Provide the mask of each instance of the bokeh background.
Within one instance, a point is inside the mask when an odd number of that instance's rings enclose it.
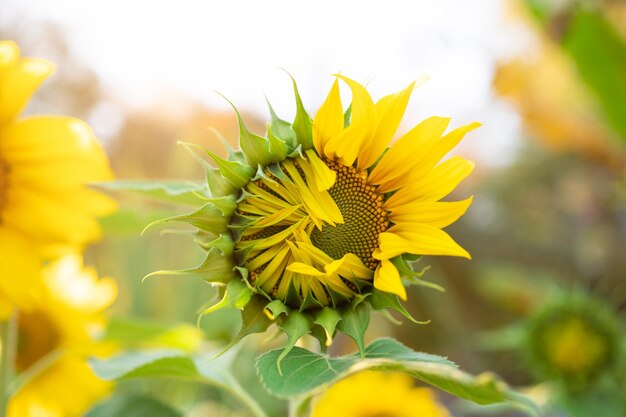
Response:
[[[417,267],[431,265],[424,278],[446,288],[445,293],[417,287],[410,290],[408,308],[417,319],[432,319],[431,325],[395,324],[376,316],[368,335],[371,339],[390,334],[415,349],[448,356],[473,374],[493,370],[514,386],[529,386],[536,382],[505,330],[522,321],[554,291],[585,291],[604,301],[624,322],[626,303],[626,2],[617,0],[523,0],[368,1],[191,1],[90,1],[0,0],[0,36],[19,42],[23,55],[46,58],[58,64],[56,74],[42,86],[27,111],[76,115],[90,123],[106,149],[117,178],[202,180],[202,169],[176,141],[198,142],[220,154],[225,152],[212,127],[233,144],[239,136],[233,112],[217,90],[239,107],[250,130],[263,133],[268,115],[266,96],[282,118],[289,120],[296,114],[288,71],[297,81],[307,109],[314,110],[321,104],[337,71],[367,84],[375,99],[426,76],[431,79],[414,93],[403,123],[405,129],[431,115],[452,116],[452,128],[476,120],[484,124],[454,152],[476,161],[477,169],[456,192],[456,197],[476,196],[468,214],[448,230],[474,256],[472,261],[433,257],[421,260]],[[154,270],[186,267],[200,261],[201,251],[185,236],[140,232],[149,221],[180,212],[181,208],[119,193],[120,212],[102,221],[106,237],[88,250],[87,263],[117,280],[121,291],[110,315],[126,325],[129,317],[163,323],[196,323],[198,310],[215,296],[214,290],[201,281],[186,277],[141,278]],[[120,384],[118,392],[157,393],[162,400],[197,416],[227,408],[246,415],[234,400],[214,389],[164,381]],[[238,329],[238,313],[220,312],[199,324],[209,344],[225,344]],[[264,404],[279,414],[285,405],[269,399],[257,385],[252,367],[255,343],[239,359],[238,372]],[[333,347],[335,354],[353,351],[352,342],[340,338]],[[457,414],[482,413],[446,398]]]

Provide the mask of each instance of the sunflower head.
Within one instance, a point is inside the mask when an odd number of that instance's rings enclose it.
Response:
[[[398,299],[406,300],[405,282],[421,282],[408,264],[422,255],[470,256],[443,229],[464,214],[472,199],[456,202],[440,202],[473,168],[473,163],[458,156],[439,162],[477,123],[446,132],[449,118],[433,117],[422,122],[400,137],[390,149],[390,143],[401,121],[414,85],[374,102],[365,88],[349,78],[337,75],[327,98],[312,120],[305,110],[295,84],[296,116],[292,124],[278,118],[270,105],[271,120],[264,137],[248,131],[236,108],[240,130],[240,150],[229,149],[229,158],[224,159],[203,148],[187,145],[206,168],[208,188],[201,208],[192,213],[167,219],[187,222],[198,228],[197,241],[208,253],[203,265],[181,272],[201,275],[205,280],[227,287],[222,301],[204,312],[225,306],[243,308],[244,327],[241,335],[263,330],[274,321],[288,333],[290,346],[303,334],[311,333],[320,339],[322,346],[329,345],[336,330],[348,333],[361,347],[370,309],[395,309],[408,316]],[[352,94],[352,103],[345,111],[339,92],[339,81],[347,84]]]
[[[18,45],[10,41],[0,41],[0,260],[0,319],[7,317],[14,308],[22,310],[37,304],[44,291],[39,272],[40,262],[82,249],[87,244],[99,238],[101,231],[97,218],[112,213],[117,205],[112,199],[88,187],[87,183],[112,179],[112,175],[106,155],[89,126],[81,120],[63,116],[21,115],[38,87],[53,73],[54,65],[46,60],[22,57]]]
[[[105,318],[103,313],[115,300],[117,293],[116,283],[110,278],[99,278],[95,270],[84,268],[80,255],[68,255],[47,265],[41,272],[46,291],[44,297],[37,306],[26,311],[17,310],[17,331],[18,339],[16,357],[16,368],[20,373],[29,370],[38,369],[38,373],[13,396],[9,402],[8,417],[14,417],[35,415],[80,416],[95,402],[110,392],[111,384],[100,379],[91,371],[86,361],[88,356],[106,353],[109,349],[94,340],[95,334],[103,329]]]
[[[542,379],[555,379],[561,381],[568,390],[577,391],[587,388],[601,376],[614,369],[620,353],[620,335],[614,314],[602,303],[585,295],[577,293],[572,295],[563,296],[540,311],[530,320],[527,329],[526,343],[527,361]]]

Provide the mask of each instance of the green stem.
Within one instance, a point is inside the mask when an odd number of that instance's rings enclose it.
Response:
[[[16,315],[12,314],[6,321],[0,321],[0,417],[5,417],[7,414],[7,410],[10,397],[9,385],[14,375],[14,369],[17,338],[17,330]]]
[[[309,411],[311,403],[312,397],[304,396],[306,397],[298,397],[290,399],[289,404],[289,417],[306,417],[309,415]]]
[[[267,414],[265,412],[259,405],[238,383],[234,383],[230,385],[223,385],[222,387],[232,395],[242,401],[253,414],[256,417],[267,417]]]

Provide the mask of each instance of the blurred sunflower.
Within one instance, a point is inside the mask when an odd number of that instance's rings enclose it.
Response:
[[[621,338],[618,323],[615,316],[605,304],[581,293],[562,295],[532,316],[527,324],[526,345],[526,358],[532,369],[542,379],[550,379],[560,381],[568,390],[577,391],[586,389],[603,375],[609,374],[619,368]]]
[[[414,387],[412,378],[405,374],[365,371],[351,376],[337,383],[331,387],[314,402],[311,417],[334,417],[339,415],[345,417],[450,417],[449,412],[438,403],[431,389]]]
[[[18,311],[18,342],[16,360],[16,370],[21,373],[30,369],[37,369],[36,375],[22,387],[9,402],[8,417],[32,416],[51,417],[69,417],[82,415],[90,405],[108,393],[111,385],[95,376],[86,363],[86,356],[106,353],[107,347],[94,342],[93,336],[102,330],[105,320],[103,311],[113,303],[117,294],[115,282],[109,278],[98,279],[97,273],[93,269],[83,268],[81,257],[74,255],[68,255],[44,268],[42,275],[46,290],[43,302],[28,311]]]
[[[92,131],[84,122],[70,117],[48,116],[19,117],[35,90],[53,72],[53,65],[45,60],[20,57],[17,44],[4,40],[0,46],[0,256],[4,260],[0,264],[0,319],[7,316],[16,303],[20,309],[26,307],[36,294],[40,258],[54,256],[72,248],[78,249],[99,237],[100,232],[96,218],[114,211],[115,205],[111,199],[86,187],[85,182],[111,179],[112,175],[107,160]]]
[[[218,168],[213,168],[204,160],[210,192],[199,210],[193,213],[164,220],[186,221],[200,229],[198,241],[208,254],[203,266],[183,272],[200,274],[207,281],[230,285],[221,305],[234,304],[240,308],[265,304],[268,317],[275,319],[283,313],[287,315],[311,311],[309,327],[316,322],[325,329],[328,344],[339,318],[327,310],[372,301],[367,296],[376,291],[384,293],[384,309],[397,305],[389,297],[407,299],[402,277],[414,275],[402,255],[449,255],[469,258],[469,254],[442,230],[464,214],[473,199],[454,202],[441,202],[473,169],[474,163],[457,156],[440,163],[441,159],[456,146],[466,133],[479,126],[476,122],[445,134],[450,118],[431,117],[401,136],[392,147],[388,147],[403,117],[414,83],[398,93],[387,96],[375,103],[362,85],[344,76],[337,76],[326,99],[313,120],[306,114],[294,82],[297,108],[296,120],[291,124],[279,119],[271,108],[272,119],[265,138],[249,132],[238,113],[241,151],[232,150],[227,161],[205,149]],[[352,90],[352,105],[344,112],[339,90],[340,79]],[[328,317],[312,317],[320,311]],[[247,304],[253,297],[258,297],[256,302]]]

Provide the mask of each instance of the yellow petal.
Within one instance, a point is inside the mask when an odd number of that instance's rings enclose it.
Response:
[[[323,191],[327,190],[333,186],[336,180],[336,172],[329,168],[317,155],[312,149],[304,151],[307,157],[315,178],[315,182],[317,185],[319,191]]]
[[[434,227],[423,224],[412,224],[410,225],[394,226],[387,231],[379,235],[380,247],[380,253],[375,255],[381,259],[390,259],[404,253],[409,253],[419,255],[441,255],[465,257],[471,259],[469,253],[459,245],[444,231]]]
[[[75,176],[91,181],[108,180],[112,177],[108,164],[107,158],[90,127],[83,121],[71,117],[49,116],[27,117],[3,129],[3,136],[0,142],[0,153],[6,161],[13,165],[27,164],[50,163],[56,162],[57,166],[68,160],[82,160],[91,164],[89,169],[74,172]]]
[[[471,173],[475,165],[473,162],[457,156],[455,156],[445,161],[432,169],[426,176],[419,179],[410,180],[411,174],[397,179],[403,181],[403,186],[384,203],[384,208],[390,211],[392,211],[403,205],[411,202],[424,201],[437,201],[448,194],[465,178]]]
[[[345,82],[350,88],[352,93],[351,116],[351,124],[367,123],[371,123],[374,118],[375,105],[371,97],[365,88],[360,84],[353,80],[339,74],[339,78]]]
[[[382,260],[375,272],[374,279],[374,287],[381,291],[398,295],[402,300],[406,301],[407,297],[406,289],[403,285],[398,271],[394,265],[388,260]]]
[[[40,263],[37,252],[23,236],[11,230],[5,225],[0,225],[0,294],[3,310],[12,312],[15,306],[23,310],[27,310],[37,303],[44,292],[44,288],[39,272]]]
[[[416,223],[427,224],[433,227],[439,228],[443,228],[453,223],[466,212],[472,201],[473,196],[465,200],[456,202],[424,202],[420,201],[403,204],[396,207],[389,216],[390,220],[395,224],[401,226],[406,223]]]
[[[368,123],[363,122],[359,123],[355,122],[342,131],[337,135],[328,141],[324,149],[324,153],[329,159],[340,160],[343,165],[352,166],[363,146],[362,144],[367,137],[370,131],[370,127]]]
[[[5,125],[11,121],[16,119],[26,105],[32,95],[41,83],[44,80],[53,72],[54,67],[50,62],[38,59],[22,58],[19,57],[19,49],[15,43],[10,41],[2,41],[0,47],[0,126]]]
[[[330,275],[336,273],[346,278],[355,278],[368,279],[372,278],[373,272],[363,264],[360,258],[353,254],[350,253],[345,255],[341,259],[333,261],[333,262],[325,266],[326,273]]]
[[[313,121],[312,129],[314,146],[319,155],[323,155],[324,148],[327,142],[336,135],[343,130],[344,120],[343,110],[340,97],[338,81],[336,78],[332,87],[325,101],[318,111]]]
[[[74,245],[80,245],[95,240],[100,237],[100,228],[92,213],[84,211],[86,202],[82,200],[83,194],[79,193],[48,194],[22,188],[10,189],[9,199],[10,203],[3,210],[3,221],[19,230],[35,242],[48,243],[66,243]]]
[[[436,117],[432,117],[423,121],[395,142],[388,152],[384,156],[374,169],[369,177],[372,184],[382,184],[403,175],[419,166],[434,144],[439,141],[441,136],[448,126],[451,118]],[[381,188],[382,193],[386,191]]]
[[[310,276],[323,276],[324,273],[311,266],[301,262],[294,262],[287,266],[287,270],[292,272]]]
[[[413,82],[405,89],[397,93],[384,97],[376,103],[375,107],[376,117],[376,123],[374,133],[369,139],[369,143],[364,143],[358,158],[357,165],[357,170],[364,170],[370,167],[380,156],[390,142],[398,127],[402,119],[411,94],[416,84]]]

